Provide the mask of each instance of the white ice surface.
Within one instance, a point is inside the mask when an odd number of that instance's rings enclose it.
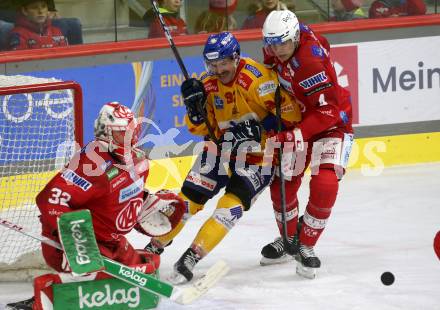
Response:
[[[280,265],[261,267],[259,263],[261,247],[276,238],[277,232],[268,191],[263,194],[252,208],[217,248],[198,264],[195,270],[195,277],[199,276],[219,259],[224,259],[231,265],[231,271],[220,283],[194,304],[187,306],[180,306],[162,299],[159,309],[288,309],[313,310],[318,309],[373,310],[440,310],[440,262],[433,252],[433,238],[440,229],[440,163],[385,169],[379,176],[369,177],[362,175],[359,170],[349,171],[340,185],[340,193],[329,223],[316,248],[317,253],[323,262],[315,280],[305,279],[295,275],[295,261]],[[162,278],[169,275],[173,264],[190,244],[201,225],[211,215],[217,199],[214,198],[205,209],[193,218],[162,256],[161,271]],[[0,310],[7,302],[28,298],[32,292],[31,284],[0,283]],[[393,285],[387,287],[380,282],[380,275],[386,271],[392,272],[396,279]],[[308,180],[306,177],[300,194],[301,214],[308,196]],[[140,247],[148,241],[138,235],[130,235],[131,242]]]

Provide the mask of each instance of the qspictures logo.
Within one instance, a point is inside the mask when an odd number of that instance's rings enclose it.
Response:
[[[359,124],[359,100],[358,79],[359,81],[358,72],[358,46],[342,46],[340,47],[331,47],[331,57],[338,79],[338,83],[343,87],[350,91],[351,97],[352,108],[353,116],[353,124]]]

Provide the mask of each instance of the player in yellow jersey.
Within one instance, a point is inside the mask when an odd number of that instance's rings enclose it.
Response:
[[[180,87],[187,111],[186,124],[192,134],[206,136],[217,143],[207,141],[203,150],[185,180],[179,195],[186,203],[188,207],[182,222],[166,235],[153,238],[145,249],[158,254],[162,253],[165,246],[169,245],[191,216],[203,209],[205,203],[224,188],[226,192],[219,200],[212,216],[204,223],[191,245],[174,265],[174,273],[170,279],[174,283],[183,283],[192,280],[194,266],[218,244],[252,205],[260,193],[271,182],[273,173],[272,158],[264,166],[260,142],[265,141],[265,132],[275,128],[275,92],[278,82],[276,74],[262,65],[249,58],[240,57],[240,46],[235,37],[229,32],[210,35],[203,51],[207,72],[201,81],[194,79],[188,79]],[[282,94],[283,121],[288,128],[301,120],[299,105],[286,93]]]

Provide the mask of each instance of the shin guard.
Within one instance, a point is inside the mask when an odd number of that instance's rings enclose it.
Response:
[[[201,250],[201,254],[204,256],[212,250],[226,235],[234,226],[243,214],[243,210],[244,208],[240,200],[234,195],[230,193],[227,193],[219,199],[216,210],[215,210],[213,215],[204,223],[194,240],[192,247]]]
[[[338,179],[334,170],[330,169],[320,169],[318,174],[312,175],[312,178],[310,182],[310,194],[308,203],[303,218],[304,222],[301,229],[300,238],[300,243],[309,246],[314,246],[325,228],[333,206],[336,200],[338,189]]]
[[[298,205],[297,192],[299,187],[301,183],[301,177],[295,177],[289,181],[285,180],[286,202],[286,213],[287,233],[290,238],[296,234],[298,219]],[[270,187],[273,206],[276,221],[281,236],[283,233],[283,227],[281,213],[282,212],[281,199],[280,179],[277,176]]]

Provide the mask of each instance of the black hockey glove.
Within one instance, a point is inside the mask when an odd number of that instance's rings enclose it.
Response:
[[[186,107],[188,116],[190,120],[193,124],[198,125],[204,122],[204,116],[206,113],[206,101],[207,95],[204,86],[202,82],[194,78],[189,79],[184,81],[181,86],[181,92],[183,99],[183,101]]]
[[[260,144],[261,140],[261,127],[260,123],[253,119],[247,120],[243,122],[239,123],[228,130],[222,137],[221,142],[227,141],[232,142],[232,147],[231,151],[233,155],[237,155],[237,151],[241,144],[245,142],[249,142],[254,141]]]

